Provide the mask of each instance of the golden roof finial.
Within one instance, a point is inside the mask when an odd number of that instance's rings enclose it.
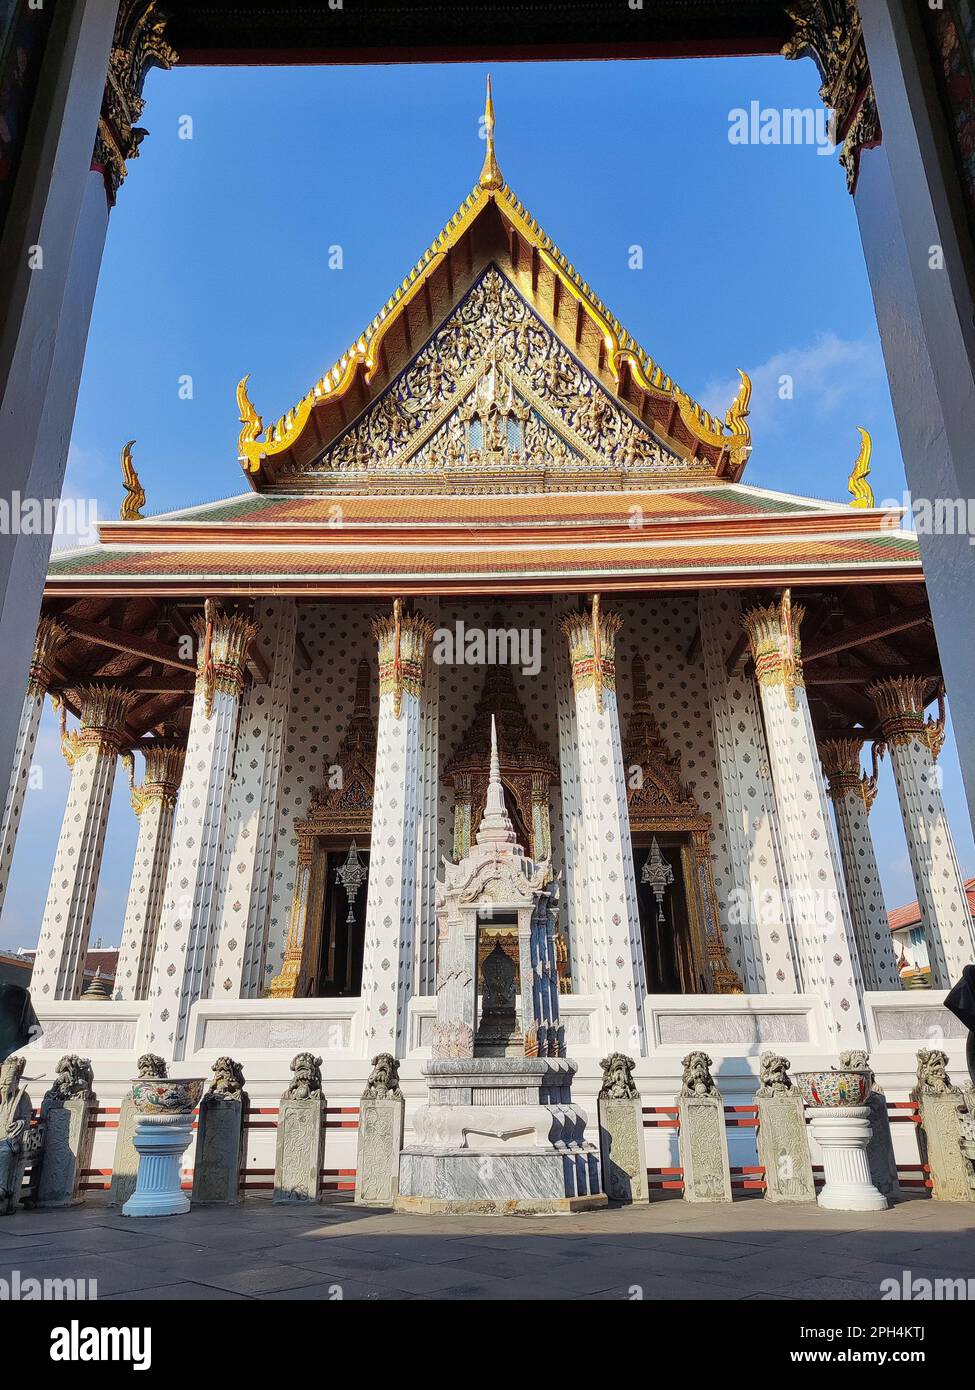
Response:
[[[120,508],[119,519],[126,522],[144,518],[141,509],[146,500],[146,494],[141,484],[133,463],[132,447],[136,441],[132,439],[124,445],[121,455],[121,467],[123,484],[126,494]]]
[[[485,190],[502,189],[504,182],[495,155],[494,136],[495,120],[492,93],[491,76],[488,74],[484,122],[485,135],[487,146],[484,162],[479,179],[479,186]]]
[[[861,427],[857,427],[862,438],[861,447],[848,481],[848,490],[853,495],[852,507],[869,508],[875,505],[874,493],[870,485],[866,480],[870,470],[870,462],[872,450],[872,440],[868,431]]]

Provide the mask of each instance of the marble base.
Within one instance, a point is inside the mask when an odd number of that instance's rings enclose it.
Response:
[[[817,1198],[811,1162],[802,1099],[794,1089],[783,1094],[756,1097],[758,1120],[757,1146],[759,1159],[765,1170],[765,1199],[771,1202],[790,1203],[815,1202]]]
[[[97,1098],[78,1096],[51,1110],[47,1118],[42,1165],[35,1204],[40,1208],[61,1207],[80,1203],[83,1199],[79,1191],[81,1172],[90,1166],[94,1132],[89,1123],[97,1108]]]
[[[452,1215],[501,1216],[524,1215],[528,1216],[569,1214],[604,1209],[609,1204],[605,1193],[586,1197],[555,1199],[551,1200],[531,1199],[452,1201],[431,1198],[398,1196],[393,1203],[393,1211],[405,1214],[428,1215]]]
[[[279,1109],[273,1199],[274,1203],[305,1203],[318,1201],[321,1191],[321,1175],[324,1153],[326,1101],[323,1094],[319,1092],[306,1098],[282,1097]]]
[[[887,1209],[887,1198],[872,1184],[867,1154],[871,1133],[868,1106],[843,1107],[809,1107],[806,1111],[812,1135],[822,1152],[825,1183],[818,1196],[818,1204],[826,1210],[876,1211]]]
[[[194,1166],[193,1203],[237,1205],[241,1200],[241,1175],[244,1135],[243,1126],[247,1111],[247,1098],[227,1097],[210,1091],[203,1098],[200,1105]]]
[[[873,1184],[881,1193],[890,1198],[898,1192],[899,1183],[886,1098],[881,1092],[873,1090],[867,1101],[871,1130],[871,1137],[867,1150],[867,1159]]]
[[[400,1153],[403,1145],[405,1102],[403,1098],[377,1100],[363,1097],[360,1103],[355,1192],[356,1204],[390,1206],[398,1191]]]
[[[470,1203],[489,1203],[501,1212],[510,1208],[510,1203],[527,1203],[536,1210],[539,1204],[563,1203],[568,1200],[602,1198],[598,1205],[605,1205],[605,1195],[601,1192],[598,1155],[593,1145],[574,1153],[529,1148],[491,1153],[476,1153],[466,1149],[432,1151],[418,1147],[406,1147],[400,1156],[399,1197],[439,1202],[442,1210],[470,1210]]]
[[[648,1201],[649,1193],[642,1105],[641,1098],[629,1100],[600,1098],[598,1102],[598,1110],[603,1184],[608,1196],[615,1201],[626,1203]]]
[[[121,1099],[113,1162],[112,1179],[108,1206],[123,1206],[135,1191],[139,1159],[134,1143],[135,1128],[139,1117],[130,1091]]]
[[[683,1200],[690,1202],[731,1202],[732,1196],[728,1148],[722,1097],[717,1094],[678,1098],[679,1123],[679,1149],[684,1181]]]
[[[191,1207],[190,1198],[181,1190],[182,1158],[192,1139],[193,1113],[139,1116],[133,1141],[140,1158],[135,1192],[123,1205],[121,1215],[128,1217],[162,1217],[188,1213]]]

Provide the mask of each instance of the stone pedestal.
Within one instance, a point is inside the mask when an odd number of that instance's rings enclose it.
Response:
[[[816,1194],[808,1143],[803,1104],[800,1096],[794,1090],[779,1094],[756,1097],[759,1125],[757,1139],[759,1161],[765,1168],[766,1201],[789,1203],[816,1202]]]
[[[732,1198],[729,1158],[722,1099],[718,1093],[708,1095],[679,1097],[679,1146],[684,1178],[683,1200],[690,1202],[730,1202]]]
[[[873,1089],[867,1103],[871,1132],[871,1136],[867,1150],[867,1159],[873,1185],[885,1196],[891,1198],[897,1193],[899,1182],[886,1099],[882,1092]]]
[[[360,1107],[355,1194],[356,1204],[391,1206],[399,1191],[399,1165],[404,1132],[405,1100],[400,1096],[381,1099],[362,1098]]]
[[[821,1207],[834,1210],[873,1211],[886,1209],[888,1200],[872,1183],[867,1155],[867,1150],[871,1135],[868,1105],[863,1106],[811,1107],[806,1110],[813,1136],[819,1146],[823,1159],[825,1183],[818,1196],[818,1202]]]
[[[184,1214],[190,1210],[191,1200],[181,1189],[182,1158],[192,1138],[193,1113],[140,1115],[135,1129],[134,1144],[139,1156],[139,1166],[135,1191],[122,1208],[122,1216],[154,1217]]]
[[[598,1150],[585,1140],[586,1114],[570,1103],[570,1087],[575,1065],[563,1058],[478,1057],[453,1060],[435,1059],[424,1066],[431,1101],[414,1115],[415,1142],[403,1149],[400,1159],[399,1194],[394,1203],[395,1210],[478,1214],[549,1213],[578,1211],[607,1205],[607,1197],[601,1192]]]
[[[65,1101],[46,1115],[43,1162],[36,1197],[38,1207],[61,1207],[80,1203],[83,1199],[79,1191],[81,1172],[90,1165],[93,1137],[90,1122],[97,1107],[97,1097],[79,1095]]]
[[[112,1180],[109,1199],[110,1207],[123,1206],[135,1191],[139,1160],[139,1156],[134,1143],[135,1130],[139,1116],[130,1092],[121,1099],[113,1163]]]
[[[919,1101],[921,1122],[919,1137],[922,1161],[929,1165],[933,1199],[942,1201],[969,1202],[975,1201],[975,1191],[971,1184],[971,1167],[962,1147],[961,1111],[963,1102],[961,1094],[956,1088],[946,1094],[921,1096]]]
[[[244,1157],[244,1126],[248,1105],[248,1095],[228,1096],[212,1091],[203,1096],[200,1107],[194,1165],[193,1198],[194,1203],[235,1205],[241,1201],[241,1173]]]
[[[648,1201],[649,1197],[644,1129],[641,1099],[612,1099],[601,1097],[598,1101],[598,1112],[603,1182],[604,1189],[609,1199],[624,1203]]]
[[[318,1201],[321,1190],[321,1173],[324,1155],[324,1122],[326,1106],[323,1094],[319,1090],[306,1097],[284,1096],[280,1102],[277,1136],[273,1201],[277,1203],[306,1203]]]

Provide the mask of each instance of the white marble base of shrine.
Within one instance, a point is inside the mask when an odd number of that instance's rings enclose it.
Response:
[[[400,1154],[399,1195],[394,1204],[395,1210],[491,1214],[568,1212],[604,1205],[598,1148],[585,1140],[587,1116],[571,1103],[570,1088],[575,1065],[565,1059],[486,1057],[469,1059],[435,1059],[424,1066],[431,1102],[417,1111],[412,1122],[416,1141]]]
[[[192,1139],[193,1115],[182,1114],[141,1116],[137,1122],[133,1141],[140,1158],[135,1191],[122,1207],[121,1214],[128,1217],[157,1217],[184,1214],[190,1210],[191,1200],[181,1189],[182,1158]]]
[[[870,1112],[867,1106],[851,1107],[809,1107],[806,1112],[812,1134],[822,1152],[825,1182],[817,1200],[821,1207],[832,1210],[875,1211],[887,1209],[888,1200],[872,1183],[867,1151],[871,1137]]]

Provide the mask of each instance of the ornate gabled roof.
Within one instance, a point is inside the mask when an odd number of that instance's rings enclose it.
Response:
[[[494,154],[494,117],[489,88],[485,125],[488,142],[484,166],[477,184],[384,306],[339,359],[288,412],[267,428],[249,398],[246,375],[237,389],[241,423],[237,455],[254,489],[273,487],[282,477],[307,470],[414,358],[417,351],[492,262],[610,395],[656,439],[694,469],[734,480],[740,477],[751,446],[747,418],[750,389],[748,378],[741,372],[741,387],[722,421],[708,413],[674,382],[614,317],[504,181]]]

